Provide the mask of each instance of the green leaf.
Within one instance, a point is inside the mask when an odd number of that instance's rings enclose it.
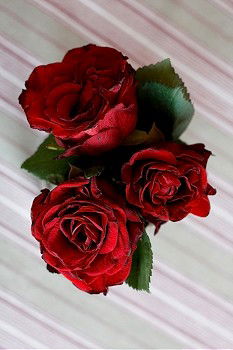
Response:
[[[182,91],[179,87],[175,88],[171,88],[161,84],[157,83],[151,83],[147,82],[141,87],[139,91],[139,99],[147,104],[147,108],[150,108],[152,113],[155,117],[158,116],[158,119],[154,122],[157,122],[159,128],[161,128],[162,132],[169,137],[172,137],[173,140],[177,140],[182,133],[184,132],[191,120],[194,111],[191,103],[184,98]]]
[[[156,82],[172,88],[180,87],[184,95],[185,99],[189,100],[191,102],[189,94],[182,80],[179,76],[175,71],[173,67],[169,58],[155,64],[148,65],[138,69],[136,73],[136,78],[140,83],[142,85],[147,82]]]
[[[138,69],[136,73],[136,78],[139,82],[138,90],[139,108],[139,118],[150,119],[151,125],[154,121],[156,125],[164,134],[167,138],[178,139],[180,135],[184,132],[191,120],[194,113],[194,109],[188,92],[183,82],[172,66],[170,60],[168,59],[156,64],[143,67]]]
[[[131,287],[138,290],[143,290],[149,292],[150,278],[152,274],[153,254],[150,241],[148,236],[145,231],[138,243],[137,249],[134,253],[133,258],[131,270],[130,274],[126,281],[127,284]]]
[[[70,158],[56,159],[64,150],[58,147],[57,146],[54,137],[50,134],[39,147],[36,152],[21,165],[21,168],[26,169],[27,171],[40,178],[50,182],[56,184],[63,182],[68,174],[70,167],[70,163],[73,159],[73,157]]]
[[[100,165],[101,166],[93,166],[89,168],[85,168],[84,171],[84,175],[86,178],[90,178],[94,176],[99,176],[102,172],[104,169],[104,167]]]
[[[83,170],[80,168],[74,165],[70,164],[70,168],[68,177],[69,181],[71,179],[77,178],[76,177],[84,175],[83,174]]]
[[[163,140],[164,138],[163,134],[162,133],[155,125],[155,123],[154,122],[151,129],[148,133],[145,131],[136,129],[126,138],[122,144],[125,146],[139,145],[142,144],[148,145],[157,143],[158,142]]]

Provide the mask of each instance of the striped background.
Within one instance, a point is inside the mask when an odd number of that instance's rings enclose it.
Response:
[[[0,348],[233,348],[233,255],[232,218],[233,170],[232,154],[233,66],[233,0],[0,0],[0,52],[1,56],[0,77],[0,99],[1,117],[0,140],[0,237]],[[19,168],[21,162],[33,152],[45,135],[30,129],[17,102],[17,98],[29,73],[37,65],[60,60],[66,50],[89,43],[90,42],[112,46],[124,52],[136,67],[170,57],[175,68],[182,76],[191,93],[196,109],[196,115],[182,139],[189,142],[203,142],[215,155],[209,162],[209,179],[218,191],[217,196],[211,198],[212,212],[206,220],[191,216],[179,223],[165,225],[155,238],[151,235],[155,258],[151,294],[138,293],[125,286],[112,288],[107,297],[90,295],[80,292],[62,277],[48,273],[39,255],[38,245],[30,235],[30,224],[29,211],[32,200],[42,187],[40,182]]]

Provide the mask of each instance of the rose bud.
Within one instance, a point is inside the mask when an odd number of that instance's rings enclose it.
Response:
[[[110,150],[120,145],[127,136],[134,130],[137,120],[135,71],[127,61],[127,57],[122,55],[119,51],[108,47],[101,47],[91,44],[86,46],[68,51],[61,62],[36,67],[25,84],[27,90],[23,90],[19,98],[19,102],[25,111],[28,121],[31,127],[51,133],[55,136],[58,145],[65,148],[64,157],[83,154],[96,155]]]
[[[164,143],[159,146],[141,150],[134,154],[128,162],[122,166],[122,179],[126,186],[126,197],[128,202],[139,208],[143,216],[149,221],[155,224],[157,232],[161,224],[169,220],[174,221],[178,221],[184,218],[190,213],[203,217],[208,216],[210,209],[210,205],[208,195],[212,195],[217,192],[207,183],[206,165],[211,152],[206,150],[203,144],[186,145],[179,143],[171,142]]]
[[[76,287],[91,294],[100,293],[106,294],[109,286],[121,284],[125,281],[131,271],[132,256],[143,231],[143,225],[139,217],[133,210],[126,207],[124,199],[114,193],[117,193],[106,181],[99,178],[85,179],[80,177],[63,183],[54,188],[51,192],[46,189],[34,200],[32,207],[32,235],[40,242],[42,257],[47,264],[49,271],[60,273],[73,283]]]

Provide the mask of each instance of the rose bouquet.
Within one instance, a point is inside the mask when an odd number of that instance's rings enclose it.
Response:
[[[155,227],[155,233],[159,231],[161,225],[169,221],[178,221],[190,214],[206,217],[210,210],[209,196],[216,192],[207,182],[206,165],[211,152],[206,150],[203,144],[187,145],[179,139],[191,120],[194,110],[186,87],[167,59],[156,64],[143,67],[135,71],[122,54],[113,48],[90,45],[70,50],[60,62],[36,67],[25,84],[26,88],[19,97],[19,101],[24,110],[31,127],[51,133],[33,155],[22,164],[23,168],[40,178],[55,185],[52,190],[45,189],[34,199],[31,212],[32,220],[32,234],[39,241],[42,257],[46,263],[49,271],[61,274],[73,283],[78,288],[89,293],[107,293],[108,287],[126,282],[135,289],[149,291],[149,287],[152,265],[152,254],[150,240],[145,231],[146,226],[151,222]]]

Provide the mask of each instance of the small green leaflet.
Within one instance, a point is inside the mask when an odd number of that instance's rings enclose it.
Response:
[[[152,274],[153,254],[151,246],[150,240],[146,232],[144,232],[141,238],[138,243],[137,249],[134,253],[133,258],[131,270],[130,274],[126,281],[129,286],[137,290],[143,290],[149,292],[150,278]]]
[[[136,73],[136,78],[139,82],[138,93],[139,105],[142,111],[142,116],[144,110],[148,117],[148,115],[153,118],[152,122],[155,122],[156,126],[169,138],[177,140],[182,133],[184,132],[191,120],[194,113],[194,109],[187,90],[183,82],[179,76],[175,71],[171,64],[170,59],[167,59],[156,64],[143,67],[138,69]]]
[[[57,146],[53,135],[49,135],[39,147],[36,152],[21,165],[21,168],[25,169],[29,172],[38,177],[42,179],[50,182],[56,184],[60,183],[64,181],[70,169],[70,164],[71,158],[57,159],[55,158],[58,156],[64,151]]]
[[[132,145],[138,145],[143,144],[147,145],[156,143],[162,140],[163,140],[163,135],[159,129],[155,126],[155,123],[153,123],[153,124],[150,131],[148,133],[145,131],[135,129],[128,137],[124,140],[123,145],[129,146]]]
[[[103,166],[95,166],[88,168],[84,169],[84,175],[86,178],[90,178],[94,176],[99,176],[102,172],[104,168]]]

